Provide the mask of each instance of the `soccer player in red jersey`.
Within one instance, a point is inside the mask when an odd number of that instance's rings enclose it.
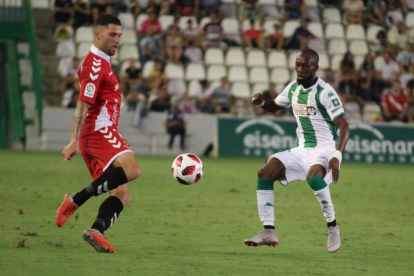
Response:
[[[90,198],[107,192],[111,195],[100,205],[97,217],[90,229],[84,231],[83,238],[99,252],[117,253],[105,238],[104,233],[117,219],[123,209],[130,201],[130,195],[128,189],[128,183],[140,176],[140,168],[130,147],[126,140],[118,133],[117,128],[120,111],[121,99],[121,94],[118,81],[110,65],[110,57],[114,56],[119,45],[122,33],[122,27],[118,18],[112,15],[103,15],[96,21],[94,33],[94,41],[90,51],[86,56],[82,65],[78,72],[80,84],[79,95],[72,125],[72,134],[70,142],[62,151],[65,160],[71,160],[77,152],[81,152],[85,162],[94,180],[91,184],[79,192],[66,194],[63,201],[56,214],[56,223],[60,228],[74,212]]]

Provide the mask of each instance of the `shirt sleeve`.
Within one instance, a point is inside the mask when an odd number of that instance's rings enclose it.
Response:
[[[99,87],[105,73],[104,66],[104,61],[100,58],[96,58],[90,55],[84,62],[80,70],[79,79],[80,85],[79,92],[79,100],[92,104],[94,104],[96,99]]]
[[[332,87],[328,86],[328,87],[324,89],[320,96],[320,101],[323,106],[326,110],[329,116],[332,121],[341,116],[345,114],[345,112],[341,101],[337,93]]]
[[[289,92],[291,85],[292,87],[293,82],[291,83],[285,87],[281,94],[280,94],[276,97],[275,102],[278,106],[286,108],[286,107],[290,107],[291,103],[289,99]]]

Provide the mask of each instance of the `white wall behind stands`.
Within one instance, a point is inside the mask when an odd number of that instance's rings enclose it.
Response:
[[[179,146],[179,135],[175,139],[173,149],[170,151],[167,147],[169,136],[166,132],[164,125],[166,114],[153,112],[149,113],[146,117],[142,119],[139,127],[133,127],[135,112],[128,112],[122,109],[118,130],[129,143],[135,154],[140,155],[169,155],[174,156],[182,153]],[[40,145],[42,150],[53,151],[61,151],[69,142],[71,135],[71,128],[73,115],[75,110],[73,109],[46,107],[43,111],[43,134]],[[199,114],[186,115],[188,136],[186,141],[187,146],[185,151],[193,153],[197,155],[202,155],[206,147],[216,139],[217,118],[215,115]]]

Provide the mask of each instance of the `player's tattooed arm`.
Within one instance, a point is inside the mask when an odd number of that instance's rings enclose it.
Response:
[[[82,101],[77,101],[77,103],[73,119],[72,126],[72,132],[71,141],[78,141],[79,139],[81,129],[83,125],[86,114],[90,106],[90,104]]]
[[[255,93],[252,99],[252,104],[254,105],[258,105],[263,109],[268,112],[274,113],[278,111],[279,110],[283,109],[283,107],[278,106],[275,102],[274,100],[265,100],[263,95],[260,93]]]
[[[343,153],[345,149],[350,133],[349,125],[344,116],[340,116],[333,121],[335,125],[339,128],[340,134],[339,133],[339,138],[337,146],[337,150],[341,151]]]

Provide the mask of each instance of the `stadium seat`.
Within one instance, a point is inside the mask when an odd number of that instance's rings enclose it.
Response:
[[[210,17],[203,17],[200,22],[199,27],[200,30],[203,30],[205,25],[211,22],[211,21]]]
[[[269,76],[268,71],[266,67],[252,67],[250,71],[250,78],[249,78],[251,83],[258,83],[269,82]]]
[[[169,95],[183,95],[186,91],[187,90],[186,86],[186,82],[182,79],[169,79],[168,84],[167,91]]]
[[[294,70],[292,70],[290,80],[296,80],[297,78],[297,72]]]
[[[281,7],[285,6],[284,5],[285,0],[276,0],[276,6]]]
[[[414,12],[411,12],[407,13],[405,20],[405,23],[407,28],[411,28],[414,27]]]
[[[396,23],[400,21],[404,22],[404,17],[402,13],[399,9],[395,9],[393,10],[389,10],[386,12],[385,19],[385,26],[388,28],[390,28],[394,26],[395,24]]]
[[[231,18],[225,18],[222,22],[222,27],[225,34],[239,34],[239,23],[237,19]]]
[[[354,57],[354,61],[355,67],[358,71],[359,70],[364,61],[365,57],[365,55],[355,55]]]
[[[365,31],[362,25],[354,24],[349,24],[346,29],[346,39],[348,40],[357,39],[364,40],[366,39],[365,35]]]
[[[247,65],[248,67],[259,66],[266,66],[266,57],[264,52],[260,50],[252,50],[247,53]]]
[[[84,42],[79,44],[78,43],[76,57],[80,58],[78,59],[83,59],[90,50],[91,48],[91,44],[88,42]]]
[[[153,61],[147,61],[144,66],[143,71],[143,78],[147,78],[154,67],[155,66],[155,62]]]
[[[124,45],[120,46],[119,55],[119,59],[121,62],[125,60],[129,60],[131,59],[138,60],[139,58],[139,53],[137,48],[135,44],[122,44]]]
[[[250,29],[250,19],[245,19],[242,24],[242,30],[245,31],[249,29]],[[254,25],[255,29],[260,30],[261,28],[260,23],[256,20]]]
[[[128,29],[134,29],[134,19],[132,14],[130,13],[120,13],[118,16],[118,17],[121,22],[123,30]]]
[[[182,30],[187,28],[187,21],[191,19],[193,23],[193,25],[196,29],[197,25],[197,21],[198,22],[196,18],[197,17],[191,16],[181,16],[179,22],[179,26],[181,29]]]
[[[244,81],[244,82],[248,81],[248,75],[246,67],[242,66],[231,66],[228,73],[228,80],[231,82],[240,81]]]
[[[216,81],[221,79],[221,78],[226,76],[226,69],[224,66],[220,65],[212,65],[208,67],[207,72],[207,80],[210,81]]]
[[[65,58],[61,58],[58,63],[58,72],[61,76],[62,74],[62,73],[66,71],[66,69],[71,63],[73,58],[69,57],[63,57]]]
[[[59,41],[57,45],[56,52],[56,56],[59,57],[72,57],[76,56],[76,48],[75,44],[72,39],[68,39],[68,40]]]
[[[291,37],[295,31],[300,25],[301,24],[297,21],[286,21],[283,27],[283,36],[286,38]]]
[[[331,68],[332,70],[337,72],[339,70],[340,64],[343,58],[343,55],[340,55],[339,54],[331,56]]]
[[[31,1],[32,8],[37,9],[49,9],[49,4],[48,0],[34,0],[36,1]],[[9,4],[8,6],[10,6]]]
[[[76,30],[75,37],[75,41],[76,43],[87,42],[92,43],[93,41],[94,35],[93,28],[91,27],[80,27]]]
[[[346,43],[344,39],[334,39],[329,41],[328,49],[328,53],[331,55],[336,54],[344,54],[348,51]]]
[[[189,82],[188,87],[188,91],[187,89],[189,96],[195,96],[197,92],[200,88],[201,87],[199,81],[197,80],[193,80]]]
[[[309,31],[315,35],[315,36],[319,38],[323,38],[324,36],[322,24],[318,22],[311,22],[308,27]]]
[[[285,51],[272,51],[268,56],[268,67],[272,68],[275,67],[284,67],[284,68],[288,66],[287,59]]]
[[[374,61],[374,67],[377,68],[382,68],[382,66],[384,66],[385,61],[383,57],[384,56],[377,56]]]
[[[271,82],[278,84],[284,84],[290,81],[290,74],[288,69],[284,68],[273,68],[271,72]]]
[[[245,56],[243,51],[242,48],[231,48],[227,51],[226,58],[226,64],[227,66],[236,65],[245,65]]]
[[[338,38],[342,38],[341,39],[345,37],[344,34],[344,29],[342,25],[338,23],[328,23],[325,30],[325,35],[326,39]]]
[[[275,20],[266,20],[264,23],[263,27],[264,31],[265,36],[266,35],[269,35],[273,33],[274,31],[274,25],[277,24],[281,25],[279,21]]]
[[[349,44],[349,51],[355,55],[364,55],[368,54],[369,51],[368,46],[365,40],[352,40]]]
[[[323,11],[323,19],[324,23],[341,23],[341,15],[339,9],[331,7],[332,8],[325,8]]]
[[[319,53],[319,68],[322,70],[328,69],[330,67],[328,55],[324,53]]]
[[[272,4],[260,4],[260,16],[266,19],[266,20],[273,19],[280,19],[282,18],[282,14],[279,11],[275,4],[274,3]]]
[[[225,18],[236,18],[237,16],[237,7],[234,3],[234,1],[229,2],[223,1],[223,3],[220,8],[221,11],[225,14]]]
[[[161,25],[163,31],[167,30],[169,26],[173,24],[174,18],[174,16],[170,15],[162,15],[159,17],[159,21]]]
[[[204,64],[192,63],[191,63],[187,66],[186,71],[186,75],[185,79],[188,80],[203,80],[206,78],[205,69],[203,65]]]
[[[233,93],[233,95],[237,98],[250,98],[251,96],[250,87],[248,83],[246,82],[241,81],[239,82],[234,82],[232,85],[231,89]]]
[[[374,121],[377,118],[381,117],[381,109],[376,103],[372,102],[366,102],[364,109],[363,121],[366,122]]]
[[[380,26],[376,25],[369,25],[367,32],[367,40],[371,42],[375,41],[377,35],[380,30],[384,30],[384,28]]]
[[[262,93],[268,89],[269,87],[269,83],[257,83],[253,85],[252,91],[252,95],[256,94],[257,93]]]
[[[224,64],[224,55],[222,50],[218,48],[211,48],[206,51],[204,60],[207,65],[216,64]]]
[[[124,62],[123,60],[120,71],[121,73],[125,73],[126,69],[129,67],[130,61],[131,60],[125,60]],[[141,63],[137,60],[133,60],[135,61],[134,63],[137,68],[141,68]]]
[[[318,1],[316,0],[306,0],[304,1],[307,7],[318,7]]]
[[[184,69],[182,65],[181,64],[169,63],[168,63],[165,68],[165,72],[169,78],[184,79]]]
[[[260,5],[275,5],[276,3],[276,1],[274,0],[260,0],[258,1]]]
[[[289,69],[295,69],[296,65],[296,58],[299,53],[299,51],[291,51],[289,55],[288,66]]]
[[[137,36],[135,30],[131,29],[123,29],[122,33],[123,32],[120,43],[121,45],[124,44],[137,44]]]
[[[139,31],[141,30],[141,26],[142,22],[146,20],[147,18],[148,20],[148,15],[144,13],[141,13],[138,17],[136,21],[135,29]]]

